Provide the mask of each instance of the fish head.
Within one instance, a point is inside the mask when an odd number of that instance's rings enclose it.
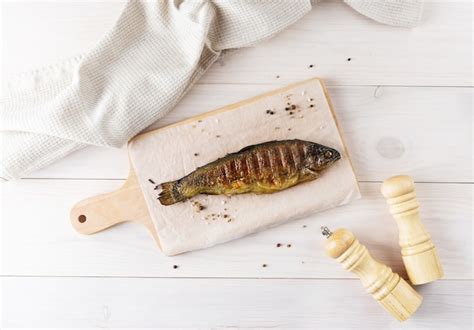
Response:
[[[336,150],[332,148],[317,144],[312,144],[309,149],[308,157],[307,162],[307,167],[313,170],[317,171],[322,170],[329,167],[335,162],[341,158],[340,153]]]

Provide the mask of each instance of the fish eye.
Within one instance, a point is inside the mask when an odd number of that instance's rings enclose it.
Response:
[[[324,155],[325,155],[326,158],[331,158],[333,156],[333,152],[329,150],[327,150]]]

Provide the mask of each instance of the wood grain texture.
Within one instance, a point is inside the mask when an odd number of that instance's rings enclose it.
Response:
[[[95,327],[276,327],[399,329],[400,325],[389,317],[338,264],[324,255],[318,226],[349,227],[377,258],[405,276],[397,240],[398,231],[379,192],[379,184],[362,183],[363,199],[347,208],[301,220],[215,248],[173,258],[162,257],[144,228],[131,224],[120,225],[110,231],[87,237],[77,236],[67,220],[68,209],[79,199],[118,188],[129,173],[126,149],[88,148],[30,176],[34,178],[57,178],[53,180],[25,180],[0,186],[1,274],[21,276],[1,278],[0,327]],[[220,60],[171,114],[152,127],[163,126],[309,77],[320,76],[333,87],[329,90],[360,181],[381,181],[392,175],[403,173],[413,175],[416,181],[457,182],[461,184],[417,184],[422,218],[436,245],[448,279],[417,287],[425,301],[414,317],[403,324],[404,329],[472,329],[472,321],[472,192],[472,160],[472,89],[455,87],[472,86],[472,3],[468,0],[456,1],[426,1],[422,25],[411,30],[383,26],[356,13],[340,1],[326,1],[317,5],[309,15],[270,41],[233,53]],[[91,49],[113,24],[125,2],[121,1],[46,2],[6,2],[2,4],[2,77],[71,57]],[[61,276],[206,277],[213,278],[65,278]],[[275,248],[278,243],[292,244],[291,248]],[[321,279],[271,279],[276,277],[317,278]],[[256,277],[264,279],[230,279],[233,277]],[[53,276],[48,278],[26,277],[22,275]]]
[[[472,182],[472,159],[470,151],[472,147],[471,130],[473,93],[471,89],[460,88],[365,87],[331,87],[329,93],[358,179],[365,181],[381,181],[395,174],[403,173],[412,175],[416,181],[453,182]],[[126,178],[128,174],[128,162],[126,150],[91,147],[73,154],[57,163],[29,175],[30,178]],[[171,113],[148,129],[165,126],[225,105],[272,90],[276,86],[268,85],[199,85],[194,88]]]
[[[329,85],[383,85],[472,86],[471,71],[466,69],[472,67],[470,50],[472,14],[470,1],[426,1],[421,25],[413,30],[382,25],[361,15],[342,2],[334,0],[322,2],[314,6],[313,10],[298,22],[269,41],[247,49],[240,50],[224,58],[207,73],[200,82],[213,84],[246,83],[259,83],[286,84],[315,76],[324,77]],[[71,4],[58,2],[7,2],[4,6],[4,61],[9,65],[4,67],[5,75],[21,72],[46,63],[50,64],[87,51],[92,48],[113,25],[123,6],[123,1],[95,2],[85,1]]]
[[[368,293],[375,299],[396,319],[400,321],[405,321],[411,317],[421,305],[423,298],[402,278],[388,266],[375,260],[365,246],[359,242],[352,232],[342,227],[327,235],[327,240],[325,244],[326,253],[337,260],[343,268],[357,275]]]
[[[387,200],[390,212],[395,219],[399,230],[399,242],[404,263],[410,281],[415,285],[425,284],[439,279],[443,277],[443,270],[433,242],[428,232],[421,221],[419,210],[420,205],[416,196],[415,187],[412,177],[402,175],[392,177],[384,181],[381,188],[381,192]]]
[[[84,276],[234,277],[283,278],[353,278],[336,263],[325,255],[323,247],[324,238],[320,232],[320,226],[326,225],[332,228],[344,227],[350,229],[371,252],[374,257],[406,277],[398,243],[398,229],[380,192],[380,183],[361,183],[362,199],[349,205],[325,212],[212,248],[167,258],[161,254],[146,229],[135,224],[123,224],[91,236],[78,235],[72,228],[68,219],[69,209],[77,200],[106,191],[114,190],[121,185],[121,181],[57,180],[23,180],[15,184],[5,186],[3,194],[3,275]],[[436,245],[448,279],[472,279],[471,219],[472,211],[471,206],[472,190],[469,184],[416,184],[423,221]],[[175,264],[179,265],[179,269],[172,269]],[[282,243],[282,247],[277,248],[276,243]],[[262,268],[263,262],[269,266]]]
[[[472,329],[472,288],[470,281],[441,281],[419,288],[425,300],[416,314],[402,325],[382,309],[364,290],[357,280],[292,280],[282,279],[270,280],[248,279],[199,279],[61,278],[3,278],[5,310],[4,327],[31,327],[66,328],[70,327],[131,328],[183,327],[200,328],[304,328],[321,329],[334,328],[395,329]]]

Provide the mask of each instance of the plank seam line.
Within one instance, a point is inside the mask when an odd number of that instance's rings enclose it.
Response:
[[[396,87],[405,88],[466,88],[470,89],[474,88],[474,85],[402,85],[380,84],[329,84],[329,83],[325,85],[328,87],[379,87],[398,88]],[[194,85],[196,86],[204,86],[208,85],[212,86],[219,85],[228,85],[251,86],[284,86],[288,82],[286,81],[283,83],[269,82],[265,83],[261,83],[229,82],[199,82]]]
[[[321,281],[333,280],[342,281],[359,281],[359,278],[314,278],[280,277],[208,277],[210,276],[203,277],[181,276],[183,277],[163,276],[109,276],[87,275],[83,276],[77,275],[1,275],[0,278],[67,278],[102,279],[181,279],[210,280],[208,279],[217,280],[295,280],[302,281],[306,280]],[[444,278],[439,281],[469,281],[474,282],[474,278],[470,279],[460,278],[459,279],[453,278]]]

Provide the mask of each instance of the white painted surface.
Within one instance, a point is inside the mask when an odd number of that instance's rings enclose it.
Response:
[[[344,226],[352,230],[369,248],[374,256],[404,274],[397,243],[396,228],[378,191],[381,179],[404,172],[415,176],[423,220],[438,248],[446,275],[443,280],[416,288],[424,297],[422,308],[402,327],[412,329],[472,329],[472,234],[472,75],[471,56],[472,14],[470,1],[443,1],[426,3],[423,24],[412,30],[383,26],[366,19],[338,1],[321,3],[304,19],[272,40],[253,48],[239,51],[217,63],[171,114],[153,127],[161,126],[312,76],[325,77],[358,176],[364,198],[352,204],[210,249],[171,258],[160,255],[144,228],[128,223],[90,237],[78,236],[69,224],[68,209],[79,199],[118,188],[128,173],[126,150],[90,148],[76,153],[54,165],[30,175],[28,179],[1,186],[2,262],[2,327],[90,328],[97,327],[259,327],[362,328],[366,329],[401,328],[363,290],[357,281],[332,260],[324,256],[319,228],[323,223],[333,228]],[[8,2],[3,5],[3,75],[15,73],[75,55],[88,49],[110,28],[121,9],[123,2]],[[276,247],[276,243],[292,244],[291,248]]]
[[[227,279],[121,278],[27,278],[17,277],[3,279],[5,290],[3,297],[10,303],[4,307],[6,324],[11,327],[52,327],[63,329],[71,326],[111,328],[127,327],[134,329],[143,327],[256,328],[287,328],[308,327],[314,329],[339,328],[382,329],[402,329],[411,328],[434,329],[470,329],[469,317],[471,313],[471,281],[440,281],[429,286],[422,286],[418,291],[424,296],[424,300],[415,317],[401,324],[390,316],[366,293],[357,280],[339,280],[335,279],[313,280],[281,279]],[[18,296],[29,297],[19,301]]]

